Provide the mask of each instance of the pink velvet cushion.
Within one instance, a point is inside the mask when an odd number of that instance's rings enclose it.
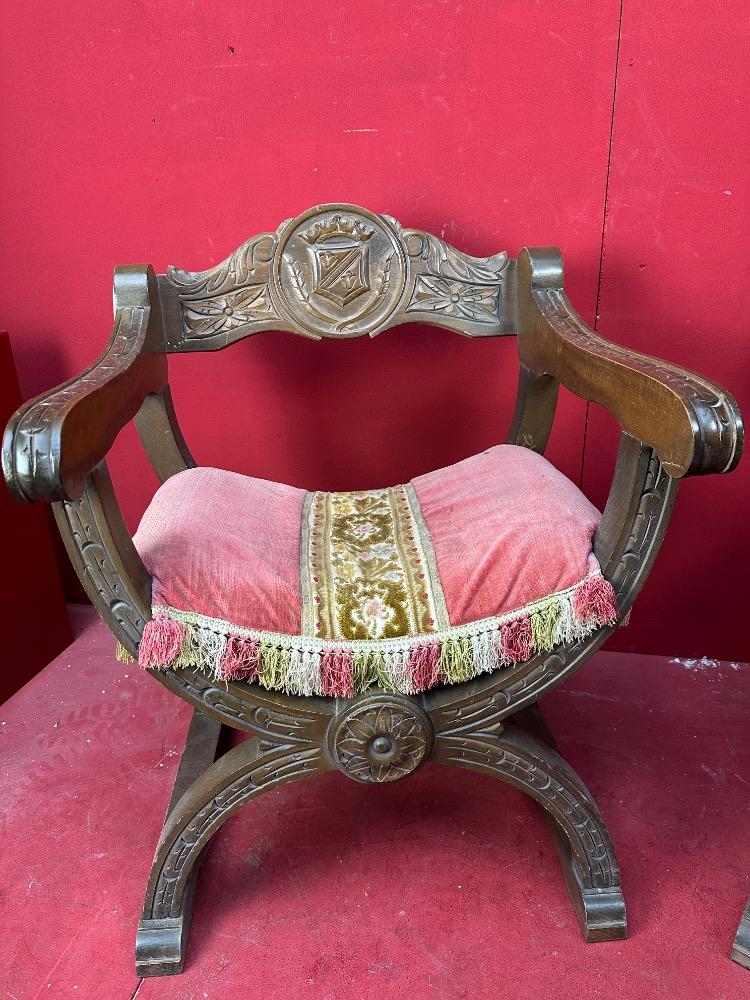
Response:
[[[241,626],[294,634],[300,631],[300,522],[305,490],[213,468],[197,468],[174,475],[160,487],[144,515],[133,541],[153,579],[152,603],[229,621]]]
[[[615,598],[592,553],[592,539],[601,515],[577,488],[545,459],[527,449],[505,445],[420,477],[407,486],[349,494],[313,493],[208,467],[189,470],[172,477],[158,490],[137,531],[134,541],[153,580],[154,621],[147,626],[139,657],[143,665],[161,667],[193,663],[222,678],[245,678],[297,693],[349,694],[375,683],[411,693],[442,682],[452,682],[516,662],[562,641],[583,635],[616,617]]]
[[[456,625],[508,612],[579,582],[587,575],[593,535],[602,515],[573,484],[543,457],[525,448],[505,445],[496,447],[454,465],[416,478],[413,483],[432,541],[451,623]]]

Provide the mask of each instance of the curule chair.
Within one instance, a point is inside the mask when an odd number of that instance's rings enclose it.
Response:
[[[244,244],[223,263],[200,273],[171,269],[157,277],[150,266],[118,267],[114,279],[115,328],[106,351],[86,372],[19,408],[6,429],[2,459],[8,487],[18,500],[51,502],[70,557],[93,603],[117,639],[120,659],[137,658],[159,681],[195,707],[151,873],[135,951],[141,976],[179,973],[183,968],[199,858],[218,828],[243,804],[280,784],[336,768],[361,783],[400,780],[429,760],[494,775],[531,796],[546,812],[575,910],[587,942],[624,938],[627,922],[617,860],[603,819],[582,781],[560,756],[535,703],[592,655],[627,613],[657,557],[682,476],[731,471],[740,459],[743,425],[734,399],[715,384],[683,369],[608,343],[587,327],[564,295],[562,256],[555,248],[524,249],[516,261],[501,253],[484,259],[467,256],[429,233],[402,228],[393,218],[344,204],[319,206]],[[424,321],[475,338],[517,333],[520,368],[518,395],[508,443],[401,487],[348,494],[311,493],[218,470],[197,468],[180,431],[170,396],[167,356],[171,353],[218,350],[264,329],[288,330],[313,339],[370,336],[407,321]],[[603,516],[543,458],[560,385],[609,409],[623,429],[612,486]],[[161,484],[133,541],[125,528],[104,460],[117,434],[132,417]],[[222,725],[247,733],[247,739],[215,759]]]

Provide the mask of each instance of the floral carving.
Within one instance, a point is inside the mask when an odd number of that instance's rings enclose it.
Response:
[[[379,640],[429,632],[446,619],[442,589],[432,581],[429,568],[428,545],[421,540],[408,492],[402,486],[387,489],[342,493],[315,493],[312,498],[303,541],[303,558],[306,568],[303,596],[303,633],[323,639]]]
[[[259,320],[276,318],[268,294],[267,285],[261,284],[247,287],[231,293],[204,299],[183,299],[183,319],[188,336],[192,339],[212,336],[223,331],[231,331],[246,324]]]
[[[407,312],[416,310],[438,312],[454,317],[468,319],[476,322],[497,323],[498,319],[499,289],[497,285],[485,285],[471,284],[458,280],[451,280],[431,275],[419,275],[416,280],[414,292],[407,308]]]
[[[241,328],[254,324],[278,321],[278,316],[271,300],[269,290],[269,269],[277,239],[276,234],[264,233],[247,241],[224,261],[214,267],[202,272],[189,272],[171,266],[167,272],[167,279],[176,289],[182,312],[182,341],[187,345],[217,337],[225,347],[227,334],[232,341],[244,335]]]
[[[411,703],[393,698],[368,699],[344,716],[336,730],[333,745],[333,753],[339,768],[356,781],[380,783],[401,779],[415,770],[425,761],[432,744],[432,729],[427,716]]]

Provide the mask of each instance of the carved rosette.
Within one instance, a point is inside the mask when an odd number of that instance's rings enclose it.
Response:
[[[341,771],[354,780],[366,783],[377,783],[395,781],[407,776],[421,766],[430,754],[433,743],[433,726],[427,714],[411,699],[381,695],[367,697],[354,703],[350,709],[333,720],[329,734],[329,751],[335,763]]]

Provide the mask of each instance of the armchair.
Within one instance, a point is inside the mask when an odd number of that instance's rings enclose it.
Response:
[[[581,779],[560,756],[536,704],[594,653],[628,612],[658,553],[682,477],[731,471],[741,458],[742,419],[732,395],[689,371],[608,343],[588,328],[565,297],[561,254],[555,248],[524,249],[519,257],[470,258],[436,237],[351,205],[322,205],[246,242],[224,262],[202,273],[138,266],[117,268],[114,281],[115,324],[108,348],[86,372],[19,408],[4,433],[3,466],[7,485],[17,500],[50,502],[72,562],[93,603],[119,643],[120,658],[136,658],[159,681],[195,708],[149,882],[135,947],[139,975],[175,974],[183,969],[199,857],[229,815],[271,787],[333,769],[368,784],[401,779],[429,761],[496,775],[537,800],[549,820],[572,901],[586,941],[624,938],[626,916],[617,861],[603,818]],[[406,321],[431,323],[473,338],[517,333],[520,362],[518,397],[507,444],[401,487],[350,494],[310,493],[218,470],[198,469],[180,431],[170,395],[167,356],[174,353],[218,350],[263,330],[286,330],[311,339],[372,336]],[[612,411],[623,430],[611,491],[602,515],[542,457],[553,422],[559,385]],[[126,530],[108,474],[105,457],[118,431],[132,418],[161,485],[133,540]],[[222,725],[250,737],[216,759]]]

